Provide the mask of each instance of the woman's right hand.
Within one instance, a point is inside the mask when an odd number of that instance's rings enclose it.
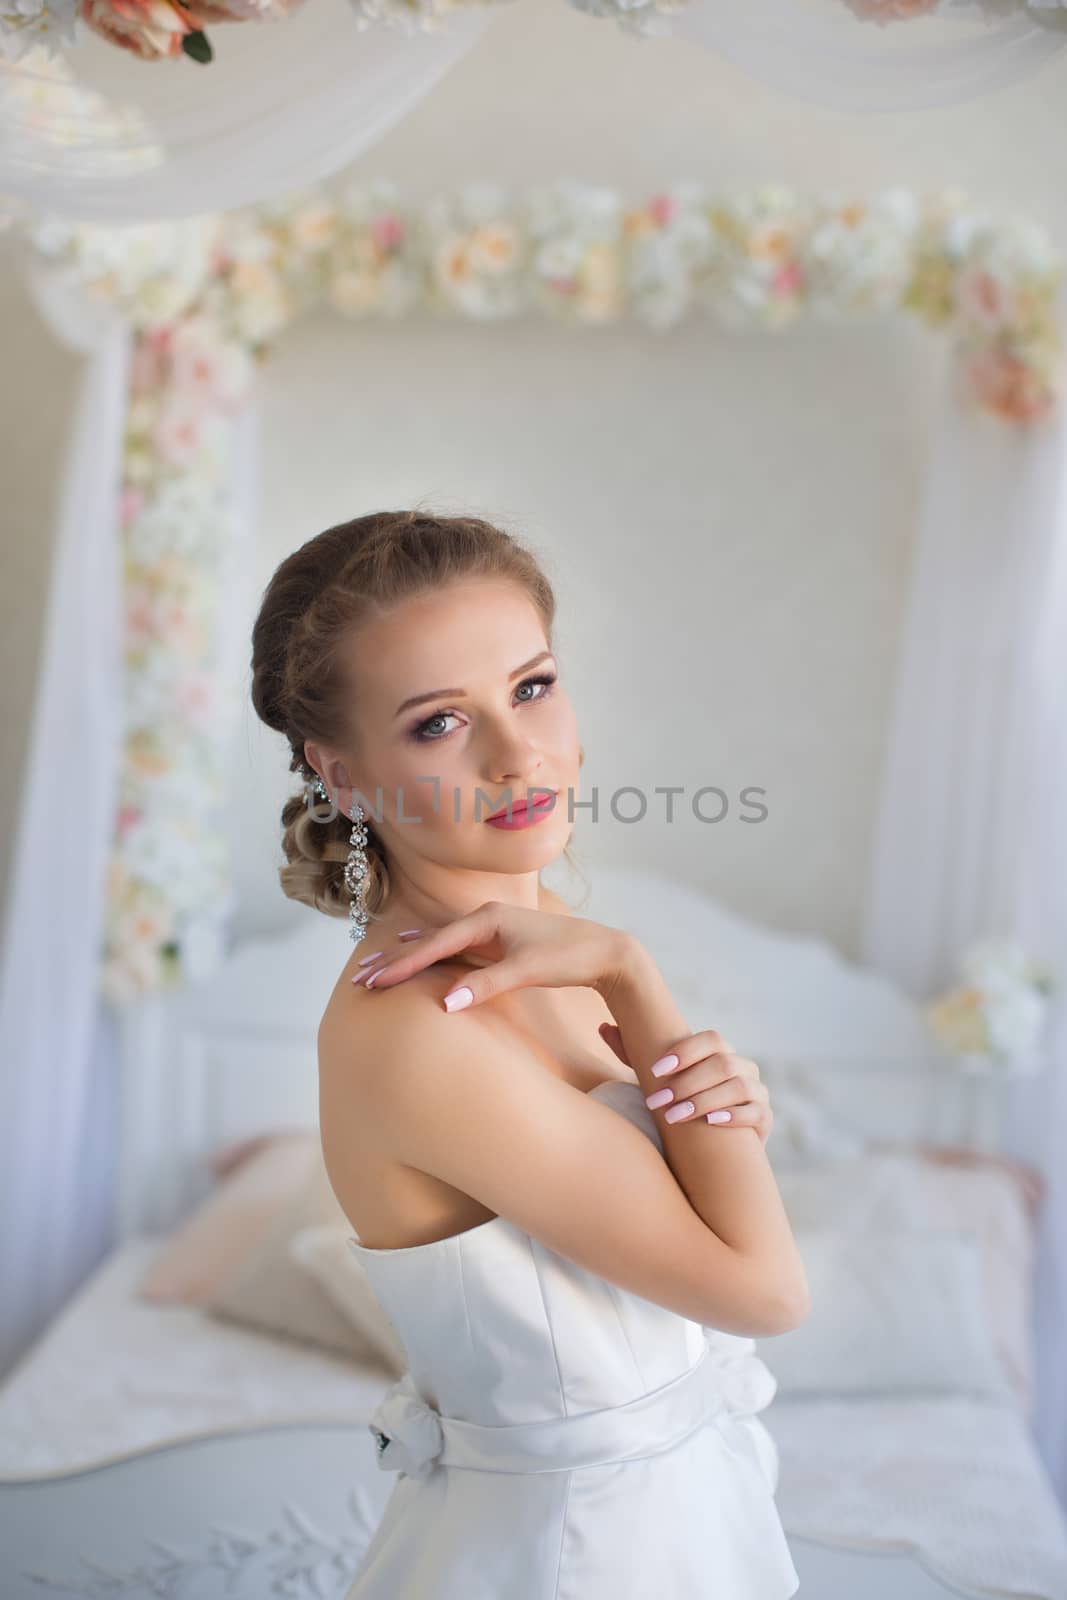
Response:
[[[466,975],[463,982],[443,997],[445,1008],[451,1011],[480,1003],[502,993],[525,987],[592,987],[602,994],[611,990],[630,958],[636,944],[631,934],[591,920],[489,901],[470,913],[421,936],[411,949],[374,969],[363,985],[372,992],[392,987],[438,961],[465,954],[487,958],[489,964]]]

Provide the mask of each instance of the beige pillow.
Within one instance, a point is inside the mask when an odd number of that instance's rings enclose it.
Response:
[[[257,1141],[254,1152],[234,1166],[187,1220],[172,1229],[139,1282],[138,1295],[153,1302],[201,1305],[211,1298],[267,1236],[281,1208],[301,1194],[315,1168],[323,1164],[317,1129],[302,1129]]]
[[[407,1358],[394,1326],[376,1296],[363,1266],[349,1247],[348,1239],[352,1231],[346,1222],[310,1226],[301,1230],[290,1240],[291,1253],[331,1302],[353,1332],[380,1361],[399,1375],[407,1369]]]
[[[349,1251],[348,1271],[355,1279],[349,1307],[342,1309],[317,1272],[309,1272],[302,1258],[306,1243],[295,1249],[293,1242],[324,1233],[343,1239],[352,1230],[331,1188],[317,1137],[310,1167],[298,1192],[282,1202],[263,1238],[216,1288],[203,1307],[208,1314],[267,1333],[314,1345],[370,1369],[399,1377],[407,1367],[406,1357],[388,1318],[374,1297],[362,1269]],[[353,1316],[350,1308],[358,1302],[361,1314]]]

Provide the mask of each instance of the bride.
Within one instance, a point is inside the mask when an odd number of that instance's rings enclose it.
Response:
[[[350,915],[356,945],[331,994],[318,1032],[321,1138],[329,1179],[354,1231],[349,1244],[401,1339],[409,1367],[371,1417],[379,1467],[398,1474],[346,1600],[748,1600],[784,1600],[800,1586],[775,1505],[777,1449],[759,1415],[777,1388],[754,1343],[798,1326],[810,1310],[804,1270],[764,1148],[773,1115],[757,1067],[711,1029],[692,1033],[639,937],[579,916],[538,877],[569,845],[582,758],[575,715],[553,647],[554,592],[530,550],[483,519],[399,511],[370,514],[325,530],[287,557],[269,581],[253,631],[252,698],[259,718],[286,737],[305,788],[284,805],[284,892],[330,915]]]

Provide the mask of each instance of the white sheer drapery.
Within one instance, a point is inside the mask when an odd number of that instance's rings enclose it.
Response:
[[[348,0],[314,0],[284,22],[221,24],[211,31],[217,57],[209,65],[182,59],[146,62],[92,35],[54,63],[38,49],[17,62],[0,60],[0,193],[7,192],[43,211],[78,220],[133,222],[232,209],[309,186],[344,168],[405,115],[479,38],[491,20],[491,7],[452,14],[436,32],[410,34],[386,25],[359,32]]]
[[[1067,44],[1067,34],[1037,23],[1025,10],[988,16],[974,3],[941,5],[935,14],[879,25],[857,19],[844,0],[744,0],[744,4],[725,5],[713,0],[694,0],[673,20],[672,32],[726,57],[758,80],[805,99],[842,110],[865,112],[897,111],[957,103],[1008,84],[1035,70]]]
[[[1037,428],[1016,429],[964,412],[955,394],[946,397],[915,544],[910,599],[902,636],[891,728],[882,783],[861,956],[923,999],[956,980],[956,960],[972,939],[1014,935],[1055,969],[1060,984],[1047,1039],[1047,1070],[1034,1078],[1014,1077],[1004,1098],[1003,1148],[1041,1171],[1046,1183],[1035,1279],[1036,1439],[1058,1495],[1067,1510],[1067,1166],[1062,1156],[1062,1131],[1067,1125],[1067,463],[1067,414]]]
[[[87,357],[63,485],[42,659],[13,862],[0,979],[0,1216],[0,1373],[6,1370],[113,1244],[119,1191],[116,1167],[120,1118],[120,1021],[99,993],[100,958],[104,934],[107,866],[113,840],[124,714],[122,584],[118,513],[130,343],[127,325],[98,302],[90,302],[48,273],[29,278],[30,291],[54,334]],[[256,418],[251,406],[230,423],[226,492],[233,536],[225,557],[226,627],[218,641],[218,666],[226,681],[236,686],[246,665],[248,629],[229,625],[251,608],[250,556],[259,478]],[[195,972],[216,969],[226,928],[212,921],[190,931],[189,967]]]
[[[0,982],[0,1216],[0,1370],[6,1368],[106,1249],[111,1229],[115,1091],[113,1022],[98,998],[99,930],[103,925],[107,859],[112,833],[122,724],[121,585],[115,529],[125,420],[130,335],[123,321],[97,313],[79,328],[71,305],[59,305],[53,329],[87,355],[69,457],[64,471],[29,752],[14,843]]]

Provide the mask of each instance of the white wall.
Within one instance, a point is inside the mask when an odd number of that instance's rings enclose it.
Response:
[[[559,594],[562,664],[583,720],[585,794],[601,789],[602,823],[580,820],[576,844],[587,862],[639,855],[694,879],[755,916],[855,947],[895,648],[940,344],[912,324],[798,329],[782,336],[726,335],[699,321],[662,336],[637,328],[570,332],[539,320],[490,328],[421,318],[390,327],[359,326],[322,313],[291,331],[262,375],[264,485],[256,590],[284,554],[328,524],[369,509],[420,500],[497,517],[543,552]],[[696,176],[728,189],[769,178],[862,192],[886,183],[962,183],[997,210],[1026,209],[1067,242],[1067,198],[1057,177],[1067,62],[982,102],[942,111],[862,118],[823,111],[765,90],[719,60],[672,40],[636,41],[553,0],[505,6],[480,44],[355,170],[396,179],[415,202],[468,176],[527,182],[567,175],[615,184],[637,197],[668,178]],[[4,674],[5,749],[24,748],[50,531],[52,486],[75,367],[53,351],[9,273],[0,290],[0,339],[19,354],[19,385],[4,387],[0,463],[7,488],[5,638],[13,668]],[[237,865],[244,926],[276,926],[306,914],[277,889],[278,809],[292,782],[281,740],[247,716],[236,739],[233,782],[246,799]],[[766,788],[766,823],[613,824],[605,804],[615,787],[633,784],[651,794],[656,784]],[[4,764],[9,808],[17,804],[17,765]]]

